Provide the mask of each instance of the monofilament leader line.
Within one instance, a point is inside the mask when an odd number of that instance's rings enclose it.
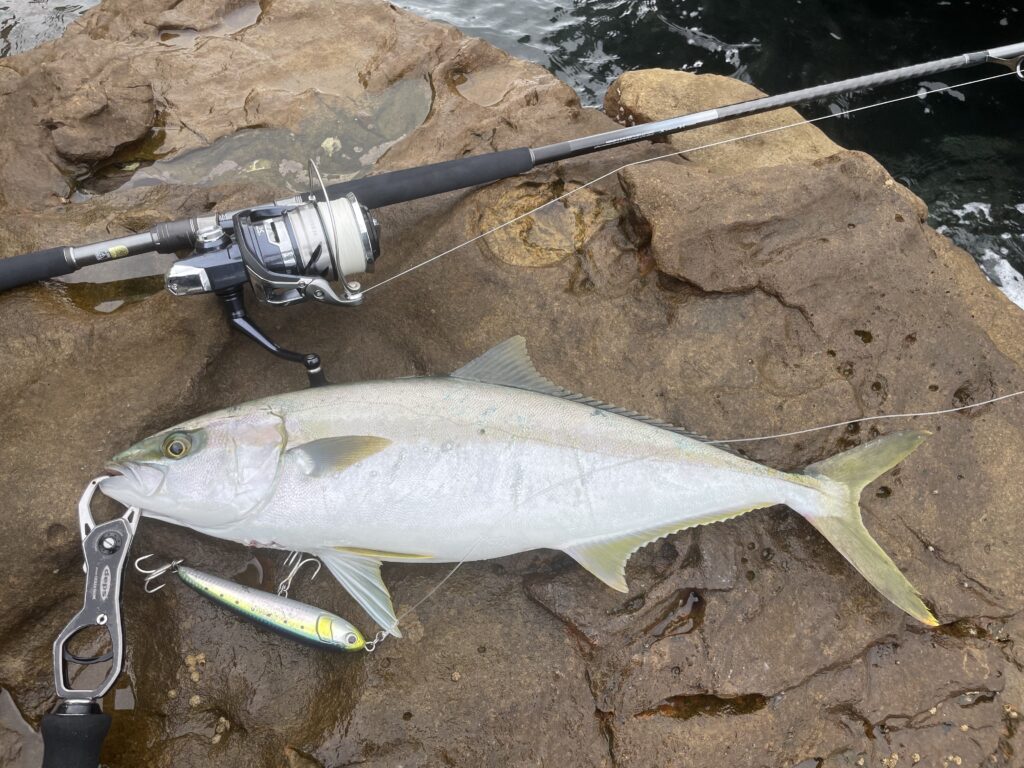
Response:
[[[922,99],[934,94],[965,88],[1010,76],[1019,76],[1019,72],[1011,71],[952,85],[938,87],[871,104],[844,110],[740,136],[734,137],[623,164],[525,212],[436,255],[414,265],[364,290],[367,293],[400,278],[534,214],[548,206],[566,199],[578,192],[614,175],[627,168],[754,138],[913,99]],[[964,406],[940,410],[868,416],[794,431],[758,436],[704,441],[710,444],[725,444],[760,441],[806,434],[862,422],[943,415],[977,408],[1024,394],[1023,390]]]
[[[628,168],[673,157],[685,155],[712,148],[848,115],[913,99],[923,99],[934,94],[960,89],[1010,76],[1018,76],[1017,72],[1011,71],[948,86],[944,86],[833,113],[736,137],[721,140],[694,147],[667,153],[623,164],[556,197],[485,231],[461,243],[363,289],[364,294],[369,293],[469,245],[485,238],[554,204],[563,200]]]
[[[404,611],[397,618],[392,628],[397,628],[403,619],[415,612],[417,608],[433,596],[455,573],[469,558],[485,537],[477,539],[458,563],[435,585],[419,600],[411,607]],[[391,629],[379,631],[372,640],[365,643],[364,648],[366,652],[372,653],[380,642],[392,635]]]
[[[863,422],[944,415],[982,407],[1000,401],[1018,397],[1024,394],[1024,389],[1011,393],[999,396],[980,402],[952,408],[929,411],[867,416],[788,432],[751,437],[710,440],[706,439],[701,441],[712,445],[759,441],[794,436],[840,427]]]

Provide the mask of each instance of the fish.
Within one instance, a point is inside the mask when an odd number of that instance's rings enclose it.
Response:
[[[624,568],[633,553],[655,540],[693,527],[732,519],[756,509],[785,504],[808,520],[879,593],[914,618],[931,627],[939,624],[916,590],[864,527],[858,502],[863,489],[914,451],[930,433],[919,430],[896,431],[791,473],[775,470],[708,443],[675,426],[563,389],[542,376],[531,361],[522,336],[501,343],[449,375],[326,386],[267,397],[195,418],[146,438],[114,457],[100,491],[122,503],[139,507],[144,515],[245,545],[308,552],[316,556],[375,622],[394,636],[401,636],[389,592],[381,579],[381,563],[435,563],[490,559],[538,549],[559,549],[615,591],[628,592]]]
[[[182,582],[213,602],[226,607],[244,617],[284,635],[318,647],[329,648],[353,652],[365,648],[365,638],[355,626],[335,614],[289,598],[249,587],[182,565],[177,565],[174,569]]]

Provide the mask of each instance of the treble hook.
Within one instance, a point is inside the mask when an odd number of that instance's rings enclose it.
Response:
[[[154,569],[147,569],[142,567],[141,563],[148,558],[153,556],[153,554],[148,554],[137,558],[134,562],[134,567],[140,573],[146,576],[144,583],[144,592],[152,594],[163,588],[166,584],[160,584],[156,586],[151,585],[153,581],[168,572],[176,572],[179,565],[184,562],[184,559],[176,559],[165,565]]]
[[[314,563],[316,567],[310,578],[311,582],[319,574],[321,567],[320,561],[315,557],[310,556],[303,558],[299,551],[294,551],[289,554],[284,563],[285,567],[292,565],[291,569],[284,579],[278,584],[277,594],[282,597],[287,597],[293,581],[298,572],[308,563]]]

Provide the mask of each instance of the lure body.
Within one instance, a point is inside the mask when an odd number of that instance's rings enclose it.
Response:
[[[337,615],[295,600],[249,587],[185,566],[177,566],[176,573],[183,582],[212,601],[228,608],[242,616],[292,638],[321,647],[357,652],[364,647],[365,641],[358,629]]]

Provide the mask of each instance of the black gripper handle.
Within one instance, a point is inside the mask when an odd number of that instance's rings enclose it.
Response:
[[[98,768],[102,745],[111,725],[111,716],[103,713],[95,702],[61,704],[54,713],[43,716],[41,726],[44,747],[43,768]]]
[[[65,258],[66,247],[56,247],[43,250],[0,259],[0,292],[31,283],[71,273],[74,269]]]
[[[363,206],[373,209],[491,182],[525,173],[535,167],[532,151],[525,147],[463,158],[380,174],[331,185],[326,188],[330,199],[337,199],[351,192]],[[319,200],[323,193],[315,193]]]

